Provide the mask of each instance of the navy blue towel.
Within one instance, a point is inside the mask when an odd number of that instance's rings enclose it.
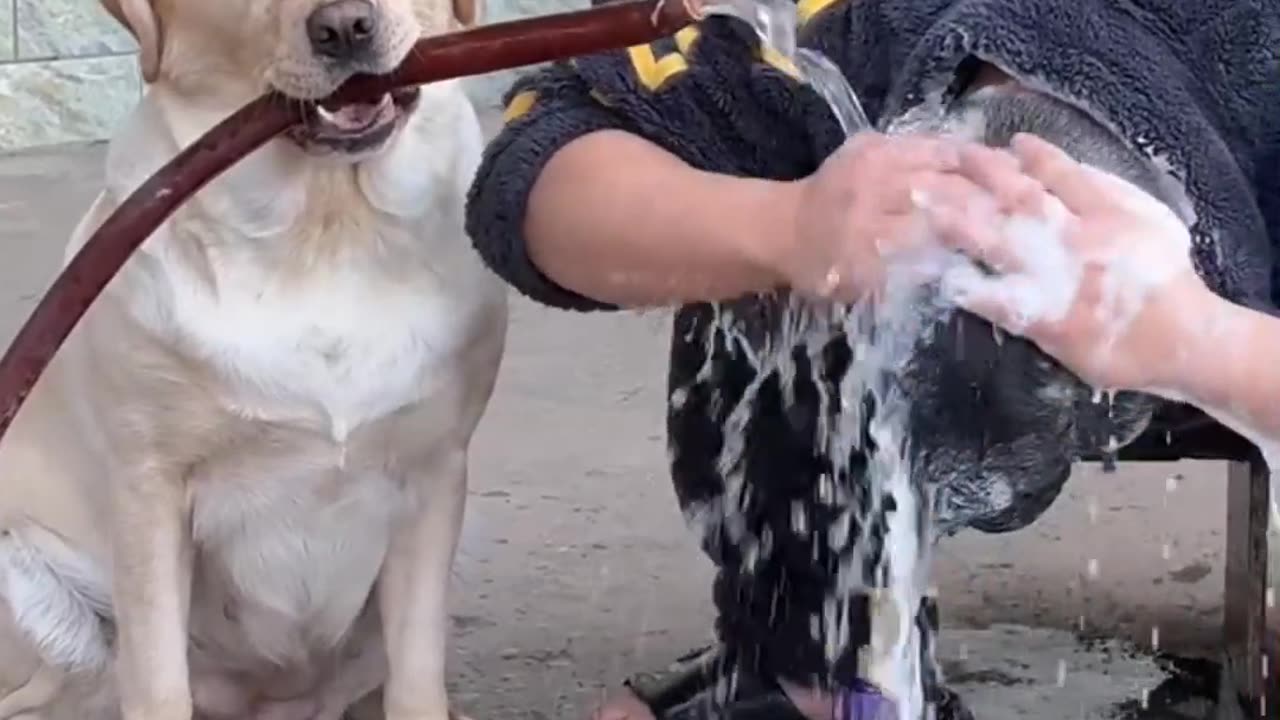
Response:
[[[1076,104],[1163,165],[1184,185],[1195,211],[1196,263],[1204,278],[1223,295],[1252,304],[1272,300],[1273,246],[1280,241],[1280,3],[1272,0],[881,0],[858,3],[850,27],[852,42],[868,48],[861,56],[882,62],[881,73],[896,80],[886,99],[883,116],[892,116],[943,93],[959,63],[972,56],[989,61],[1033,87]],[[855,77],[863,70],[846,68]]]

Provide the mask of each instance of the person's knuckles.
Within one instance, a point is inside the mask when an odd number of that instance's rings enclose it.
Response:
[[[957,150],[957,170],[979,184],[988,185],[999,184],[1001,178],[1011,173],[1021,174],[1021,170],[1018,160],[1009,152],[974,143],[964,145]]]
[[[1068,171],[1074,170],[1076,163],[1067,153],[1048,141],[1031,134],[1021,134],[1015,136],[1012,148],[1024,172],[1049,186],[1047,180],[1059,178]]]
[[[1038,181],[1029,177],[1022,176],[1010,184],[1006,192],[1000,199],[1001,205],[1008,213],[1034,217],[1043,217],[1047,211],[1045,199],[1047,192],[1044,186]]]

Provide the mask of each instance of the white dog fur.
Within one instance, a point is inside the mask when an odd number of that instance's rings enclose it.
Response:
[[[0,447],[0,718],[57,718],[335,720],[379,687],[385,718],[443,720],[450,714],[445,688],[447,581],[463,514],[469,441],[492,392],[507,331],[505,289],[474,254],[463,228],[463,201],[484,143],[475,113],[455,81],[424,87],[415,106],[395,105],[395,133],[376,148],[334,152],[289,139],[275,140],[210,184],[149,239],[85,317],[34,392]],[[66,253],[69,258],[113,209],[160,165],[223,117],[271,87],[299,99],[324,97],[354,72],[387,71],[407,55],[415,38],[474,22],[477,8],[463,0],[373,0],[379,30],[358,64],[323,61],[309,47],[305,21],[325,0],[107,0],[106,7],[136,35],[148,92],[110,143],[105,188],[75,232]]]

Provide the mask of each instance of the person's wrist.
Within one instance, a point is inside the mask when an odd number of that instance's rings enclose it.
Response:
[[[740,210],[727,219],[726,228],[731,234],[729,241],[735,245],[739,254],[764,286],[759,290],[770,291],[786,286],[792,281],[788,269],[797,247],[798,217],[804,190],[803,181],[749,180],[739,204]]]
[[[1229,353],[1239,327],[1235,306],[1211,290],[1192,272],[1157,297],[1158,318],[1154,319],[1151,335],[1159,345],[1158,358],[1152,368],[1152,389],[1193,402],[1202,402],[1214,389],[1205,384],[1206,369],[1220,364],[1224,353]]]

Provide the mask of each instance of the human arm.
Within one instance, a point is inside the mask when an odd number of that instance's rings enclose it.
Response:
[[[1280,353],[1280,318],[1225,300],[1201,286],[1180,299],[1180,309],[1191,314],[1214,331],[1188,333],[1186,350],[1175,365],[1175,375],[1169,385],[1183,400],[1196,406],[1246,437],[1265,451],[1275,448],[1280,441]]]
[[[699,170],[643,138],[616,131],[600,131],[574,141],[552,157],[533,187],[524,231],[531,260],[556,283],[589,297],[626,308],[724,300],[789,287],[816,295],[841,294],[851,298],[873,289],[885,244],[872,243],[905,235],[887,226],[909,222],[909,180],[916,175],[943,171],[952,160],[945,144],[935,139],[865,136],[845,147],[813,175],[793,182],[755,179]],[[615,172],[617,164],[628,168],[628,172]]]
[[[878,252],[871,239],[903,235],[885,227],[911,221],[906,175],[944,161],[938,141],[866,136],[823,165],[822,159],[845,139],[822,100],[759,49],[743,24],[717,17],[666,46],[596,56],[545,71],[513,89],[511,121],[488,150],[468,202],[468,230],[485,262],[518,289],[543,303],[577,309],[607,309],[726,299],[785,287],[850,295],[875,281]],[[864,188],[857,203],[848,202],[852,187]],[[660,62],[638,62],[646,53]]]
[[[552,157],[532,188],[524,228],[529,257],[553,282],[590,298],[621,307],[641,307],[732,298],[776,288],[781,282],[769,249],[792,232],[798,186],[791,182],[736,177],[697,169],[642,137],[609,129],[589,134],[569,143]]]

